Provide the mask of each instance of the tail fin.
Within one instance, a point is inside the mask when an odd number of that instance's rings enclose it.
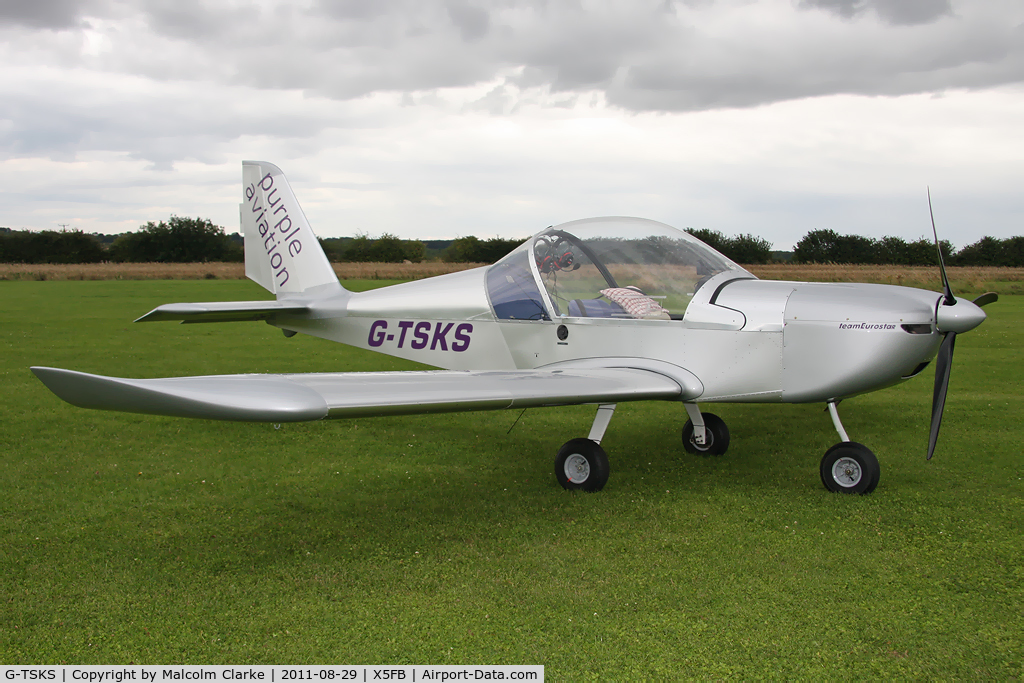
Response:
[[[278,296],[284,293],[300,293],[319,286],[339,283],[336,275],[301,209],[283,172],[275,165],[259,161],[243,161],[243,201],[240,205],[240,215],[243,234],[246,276]]]

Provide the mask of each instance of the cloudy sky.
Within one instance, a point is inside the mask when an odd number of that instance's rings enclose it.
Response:
[[[960,247],[986,234],[1002,237],[1024,234],[1024,4],[1017,0],[327,0],[288,2],[233,0],[2,0],[0,9],[0,226],[57,230],[59,225],[115,234],[173,214],[204,217],[237,232],[242,158],[271,160],[285,170],[314,228],[322,236],[393,233],[405,238],[523,237],[551,224],[594,215],[636,215],[688,227],[761,235],[786,250],[811,229],[915,239],[930,232],[925,191],[930,185],[941,235]]]

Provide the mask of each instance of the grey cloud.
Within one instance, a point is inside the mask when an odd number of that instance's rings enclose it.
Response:
[[[874,10],[880,18],[893,25],[913,25],[929,23],[952,13],[952,7],[949,0],[801,0],[800,6],[806,8],[816,8],[830,11],[842,17],[849,19],[861,14],[870,9]]]
[[[631,111],[675,111],[754,106],[790,99],[838,93],[896,95],[960,88],[981,88],[1024,81],[1024,10],[1018,0],[992,0],[951,5],[949,0],[796,0],[774,4],[700,0],[587,3],[508,0],[393,0],[316,0],[312,5],[223,3],[210,0],[122,0],[120,32],[111,35],[109,51],[84,58],[68,56],[66,44],[53,42],[53,64],[140,76],[154,81],[195,82],[220,87],[241,86],[263,90],[265,103],[277,100],[280,91],[298,91],[345,101],[378,92],[415,93],[493,82],[500,86],[477,104],[490,112],[515,112],[518,97],[536,97],[527,90],[551,93],[550,101],[570,101],[580,93],[603,92],[610,104]],[[746,13],[769,9],[778,14],[762,28],[746,19]],[[77,21],[68,6],[51,3],[52,20]],[[46,45],[45,31],[30,34],[35,44]],[[98,12],[97,5],[82,5],[82,12]]]
[[[990,25],[962,32],[916,33],[893,36],[889,40],[883,31],[866,43],[848,37],[825,46],[793,46],[789,52],[778,56],[772,39],[728,50],[702,46],[652,54],[625,69],[620,80],[609,85],[606,91],[609,102],[630,110],[686,111],[725,107],[747,107],[791,99],[834,94],[899,95],[927,92],[940,92],[952,88],[982,88],[1024,81],[1024,28],[1014,28]]]
[[[885,20],[895,25],[912,25],[928,23],[952,14],[952,7],[949,0],[876,0],[873,4],[875,11]]]
[[[152,0],[144,5],[143,9],[148,18],[148,24],[159,34],[191,41],[217,38],[225,32],[225,28],[245,19],[246,15],[258,11],[254,8],[232,8],[216,3],[205,3],[200,0]]]
[[[4,0],[0,5],[0,24],[8,24],[21,25],[35,28],[58,29],[64,29],[79,25],[81,21],[82,13],[87,8],[87,4],[76,0]]]
[[[261,107],[260,94],[237,89],[232,93],[217,92],[215,88],[196,89],[186,97],[180,89],[155,94],[126,92],[123,87],[106,90],[94,82],[77,84],[72,81],[42,78],[33,87],[8,90],[0,98],[0,158],[34,157],[64,160],[74,159],[77,153],[100,150],[118,152],[151,162],[153,168],[169,168],[176,160],[193,159],[208,163],[218,162],[232,142],[244,136],[261,136],[297,139],[315,137],[327,128],[346,123],[336,112],[328,113],[323,108],[284,106]]]
[[[387,14],[388,4],[373,0],[318,0],[315,7],[328,16],[336,19],[353,20],[363,20]]]
[[[490,19],[489,13],[484,9],[464,3],[452,3],[446,8],[452,21],[458,28],[463,39],[467,42],[471,42],[482,39],[489,31]]]
[[[727,106],[752,106],[788,99],[838,93],[878,95],[980,87],[1024,81],[1024,44],[1013,24],[1024,20],[1020,5],[1010,0],[963,4],[954,9],[949,0],[802,0],[804,9],[816,7],[838,16],[825,36],[800,28],[801,12],[779,4],[780,19],[759,32],[739,20],[732,31],[724,18],[742,15],[751,6],[701,2],[670,5],[659,1],[595,4],[454,0],[445,4],[402,0],[391,3],[323,2],[304,16],[291,16],[292,21],[262,41],[236,34],[217,37],[231,46],[207,45],[211,56],[220,55],[234,66],[234,80],[256,87],[298,88],[344,100],[379,91],[409,92],[477,84],[503,75],[520,88],[539,87],[562,93],[604,91],[611,103],[629,110],[685,110]],[[879,20],[864,21],[867,12]]]

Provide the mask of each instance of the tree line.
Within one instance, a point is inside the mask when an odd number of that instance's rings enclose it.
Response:
[[[177,262],[243,261],[242,236],[230,235],[207,219],[172,216],[167,221],[148,222],[137,231],[114,236],[88,234],[79,230],[30,232],[0,228],[0,262],[14,263]],[[797,244],[793,252],[772,251],[772,242],[749,233],[730,237],[718,231],[703,229],[687,229],[689,233],[736,262],[746,264],[764,264],[789,255],[794,263],[933,265],[938,263],[934,242],[923,237],[911,242],[892,236],[875,239],[857,235],[841,235],[833,230],[823,229],[808,232]],[[329,260],[352,262],[392,262],[436,260],[459,263],[493,263],[517,247],[526,239],[461,237],[454,240],[406,240],[387,232],[376,239],[363,234],[355,237],[320,239]],[[1002,239],[986,236],[956,252],[947,240],[940,243],[944,261],[947,265],[1024,267],[1024,236]]]
[[[50,264],[113,262],[175,262],[243,261],[243,252],[241,238],[234,239],[207,219],[181,217],[172,215],[168,221],[148,222],[137,231],[111,237],[85,233],[79,230],[30,232],[0,228],[0,262],[9,263]]]
[[[924,237],[912,242],[908,242],[899,237],[887,236],[880,239],[872,239],[857,235],[840,235],[832,230],[823,229],[810,232],[797,243],[793,256],[793,262],[807,263],[922,265],[938,265],[938,257],[934,242]],[[956,252],[947,240],[939,241],[943,260],[946,265],[969,266],[995,266],[1024,267],[1024,235],[1003,239],[986,236]]]

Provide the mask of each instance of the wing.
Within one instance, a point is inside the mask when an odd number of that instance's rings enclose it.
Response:
[[[614,403],[639,400],[690,400],[703,390],[698,380],[681,382],[658,372],[632,367],[596,367],[501,371],[442,371],[363,373],[253,374],[151,379],[121,379],[53,368],[33,367],[32,371],[54,394],[78,407],[173,416],[242,421],[285,422],[363,416],[482,410],[597,403]]]

